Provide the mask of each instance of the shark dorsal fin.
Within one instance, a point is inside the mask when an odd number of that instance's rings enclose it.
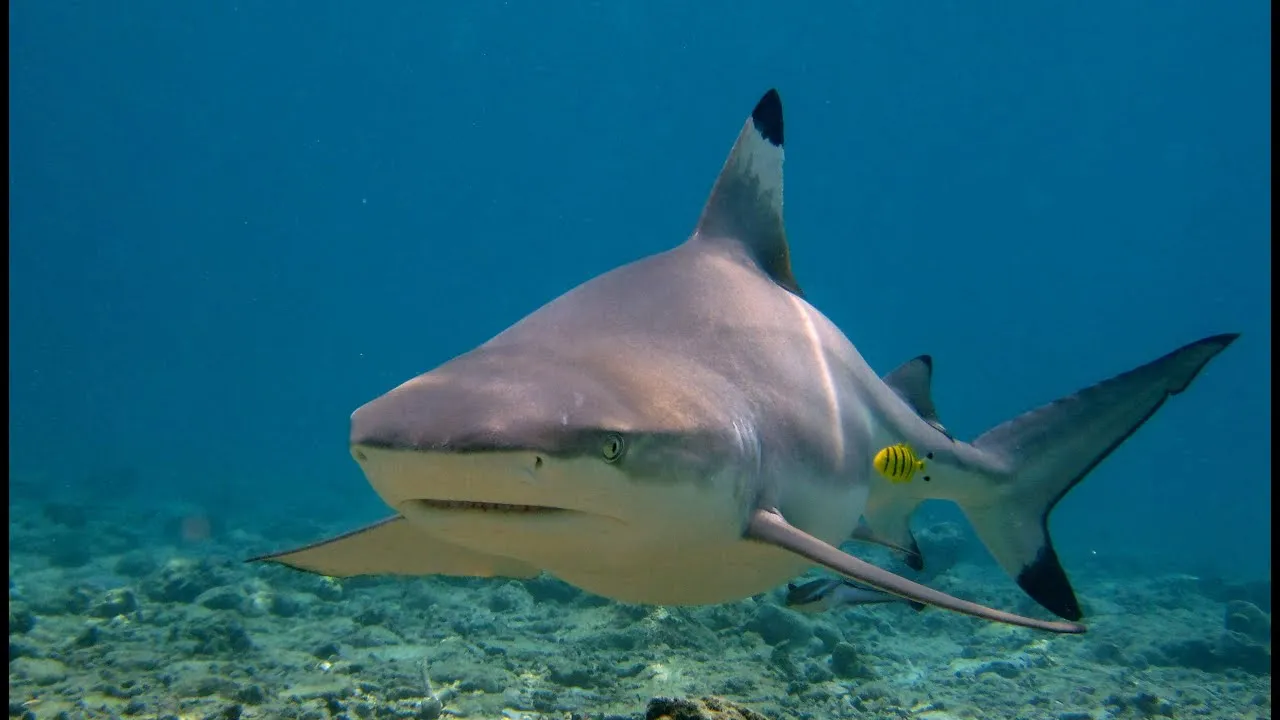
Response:
[[[883,377],[883,381],[927,422],[945,434],[950,436],[940,423],[931,395],[932,357],[926,354],[907,361]]]
[[[729,246],[783,287],[798,295],[802,293],[792,273],[782,213],[783,173],[783,115],[781,101],[777,91],[771,89],[759,101],[738,137],[706,202],[696,230],[691,240]]]

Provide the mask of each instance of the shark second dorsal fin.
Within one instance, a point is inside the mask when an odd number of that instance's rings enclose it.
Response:
[[[931,382],[933,365],[931,356],[926,354],[918,356],[904,363],[881,379],[924,420],[950,438],[951,436],[940,423],[931,395]]]
[[[781,100],[776,90],[771,89],[759,101],[738,137],[709,196],[691,241],[712,243],[729,247],[761,270],[778,284],[797,295],[801,292],[792,272],[782,213],[783,187],[783,116]]]

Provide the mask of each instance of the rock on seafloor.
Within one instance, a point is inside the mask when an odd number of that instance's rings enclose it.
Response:
[[[646,710],[644,720],[770,720],[764,716],[735,702],[714,696],[709,696],[697,699],[669,698],[655,698],[651,699]]]
[[[1124,566],[1076,563],[1072,576],[1088,614],[1089,634],[1059,637],[896,603],[803,615],[783,607],[781,589],[722,606],[658,607],[614,603],[545,576],[526,581],[429,577],[333,579],[242,561],[258,551],[295,544],[342,528],[283,522],[259,529],[219,525],[201,542],[175,540],[165,513],[142,517],[110,503],[85,512],[65,503],[48,510],[10,502],[10,716],[29,720],[263,718],[310,720],[451,717],[475,720],[638,720],[647,711],[650,717],[809,720],[1020,718],[1031,720],[1143,720],[1160,717],[1270,719],[1270,582],[1226,581]],[[990,559],[964,552],[957,529],[941,525],[921,534],[921,542],[957,563],[934,581],[939,589],[990,605],[1032,615],[1041,611]],[[79,544],[77,557],[50,554],[52,545]],[[872,562],[893,565],[889,554],[858,548]]]

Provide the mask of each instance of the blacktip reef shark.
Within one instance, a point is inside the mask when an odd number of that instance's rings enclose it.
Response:
[[[772,89],[759,101],[735,142],[690,238],[678,246],[606,272],[556,298],[490,340],[365,404],[351,415],[349,451],[394,515],[368,527],[300,548],[258,558],[333,577],[382,574],[531,578],[544,571],[588,592],[625,602],[673,606],[730,602],[771,590],[816,564],[883,593],[985,619],[1061,633],[1084,632],[1079,605],[1047,535],[1046,517],[1060,498],[1236,338],[1230,334],[1196,341],[1153,362],[1018,417],[966,444],[945,433],[928,398],[927,362],[917,359],[882,380],[837,327],[805,299],[791,266],[782,213],[783,117],[780,95]],[[957,501],[990,551],[1029,595],[1065,621],[1024,617],[953,597],[844,553],[837,546],[855,534],[909,551],[913,542],[905,524],[911,510],[927,497]],[[881,448],[906,443],[928,464],[911,483],[893,483],[874,472],[873,459]]]
[[[925,605],[890,594],[867,588],[844,578],[819,578],[799,584],[788,583],[783,605],[798,612],[811,613],[821,612],[844,606],[858,606],[874,604],[902,602],[908,603],[914,610],[922,610]]]

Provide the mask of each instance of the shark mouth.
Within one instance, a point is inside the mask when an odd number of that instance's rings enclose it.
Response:
[[[419,499],[414,502],[424,508],[437,510],[495,512],[500,513],[549,513],[572,512],[564,508],[545,506],[450,500]]]

